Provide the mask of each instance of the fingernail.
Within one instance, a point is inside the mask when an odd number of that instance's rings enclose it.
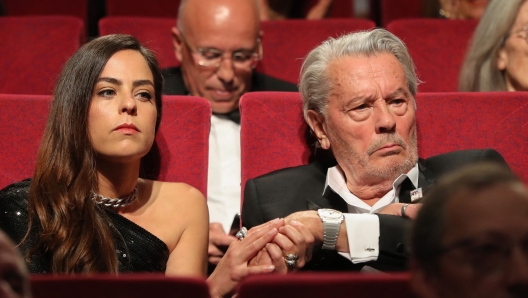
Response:
[[[267,233],[270,235],[272,235],[276,233],[278,231],[276,230],[278,229],[274,228]]]
[[[270,265],[265,268],[270,271],[276,270],[275,269],[274,265]]]
[[[292,225],[298,225],[299,224],[298,221],[293,220],[289,223]]]
[[[277,218],[273,220],[273,223],[278,224],[280,222],[280,218]]]

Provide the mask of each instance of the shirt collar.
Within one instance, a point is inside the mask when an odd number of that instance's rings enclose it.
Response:
[[[332,167],[328,169],[323,194],[326,192],[328,187],[340,196],[349,205],[372,212],[376,211],[395,201],[395,194],[399,194],[399,189],[401,185],[408,177],[416,189],[418,186],[419,173],[418,164],[416,163],[414,167],[406,174],[401,174],[393,183],[393,189],[382,198],[372,207],[367,204],[349,191],[346,183],[346,179],[343,171],[339,165]]]

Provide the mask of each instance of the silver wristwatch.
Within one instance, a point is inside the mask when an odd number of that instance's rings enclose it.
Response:
[[[318,214],[321,219],[323,223],[324,233],[324,237],[322,249],[334,250],[336,245],[339,232],[341,224],[344,218],[343,214],[339,211],[331,209],[319,209]]]

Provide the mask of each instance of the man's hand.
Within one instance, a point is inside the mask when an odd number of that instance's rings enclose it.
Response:
[[[388,205],[378,212],[378,214],[385,214],[389,215],[402,216],[402,208],[404,204],[405,203],[393,203]],[[411,219],[415,219],[420,208],[421,208],[422,204],[407,204],[407,206],[405,209],[405,215]]]
[[[208,255],[208,259],[209,263],[214,264],[218,264],[228,247],[232,242],[236,240],[234,236],[226,234],[223,229],[222,225],[219,223],[211,223],[209,227],[209,236]]]
[[[293,220],[290,219],[284,227],[279,228],[279,232],[274,238],[272,242],[267,244],[265,248],[260,251],[249,263],[250,266],[265,265],[274,265],[276,272],[283,273],[294,271],[296,271],[304,267],[307,262],[311,260],[315,239],[309,229],[299,221]],[[288,267],[285,262],[284,257],[289,254],[293,254],[299,257],[294,267]]]

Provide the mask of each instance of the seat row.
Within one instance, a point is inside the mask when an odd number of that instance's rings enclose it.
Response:
[[[280,275],[275,274],[250,276],[240,283],[238,298],[266,298],[270,297],[283,298],[298,297],[313,298],[326,297],[341,298],[353,296],[360,298],[377,298],[386,297],[387,293],[391,293],[392,298],[413,298],[409,285],[409,274],[379,274],[343,273],[298,273],[300,274]],[[159,298],[172,297],[187,297],[206,298],[210,297],[205,280],[189,278],[173,278],[160,275],[150,275],[140,274],[114,276],[106,275],[84,276],[53,276],[49,275],[39,276],[32,276],[31,283],[34,298],[68,298],[72,297],[81,298],[90,298],[94,297],[105,298],[132,298],[155,297]]]
[[[32,15],[67,15],[79,17],[87,24],[98,17],[101,13],[97,10],[104,11],[104,16],[136,16],[159,17],[170,17],[174,18],[178,12],[180,0],[173,0],[157,1],[155,5],[147,1],[133,0],[81,0],[77,1],[57,0],[52,0],[45,3],[38,0],[27,0],[23,1],[13,0],[3,0],[3,4],[4,14],[9,16]],[[384,26],[391,21],[398,19],[423,17],[423,0],[382,0],[378,2],[370,3],[370,9],[375,10],[378,4],[382,26]],[[354,0],[335,0],[328,17],[331,18],[354,18]],[[307,6],[313,6],[317,0],[310,0]]]
[[[0,46],[0,68],[4,70],[0,75],[0,79],[3,83],[0,87],[0,93],[35,94],[51,94],[54,83],[64,63],[80,46],[85,38],[82,21],[73,17],[0,17],[0,38],[4,41]],[[457,91],[459,70],[469,41],[477,24],[475,21],[459,21],[435,19],[396,20],[386,27],[402,39],[407,45],[416,65],[419,77],[423,83],[419,88],[425,92],[448,92]],[[262,23],[264,56],[256,71],[296,84],[303,60],[310,50],[329,37],[336,37],[349,32],[374,28],[375,24],[371,21],[362,19],[327,19],[314,21],[298,20],[272,21]],[[101,19],[99,26],[101,35],[122,33],[134,35],[145,45],[155,51],[161,68],[177,66],[178,62],[175,57],[172,42],[171,29],[176,23],[174,18],[114,17]]]
[[[423,158],[455,150],[478,148],[493,148],[502,154],[512,169],[528,183],[528,137],[528,92],[504,92],[484,93],[418,93],[417,98],[417,135],[419,156]],[[307,143],[307,127],[303,118],[301,99],[298,92],[250,92],[243,96],[240,103],[241,117],[241,172],[242,191],[247,180],[278,169],[306,164],[310,161],[310,149]],[[157,174],[159,180],[186,182],[207,194],[208,139],[210,126],[211,108],[205,99],[188,96],[164,96],[162,121],[156,139],[154,155],[159,163],[152,163],[150,169]],[[32,176],[35,165],[36,155],[47,117],[51,96],[11,95],[0,95],[0,136],[0,189],[11,183]]]

